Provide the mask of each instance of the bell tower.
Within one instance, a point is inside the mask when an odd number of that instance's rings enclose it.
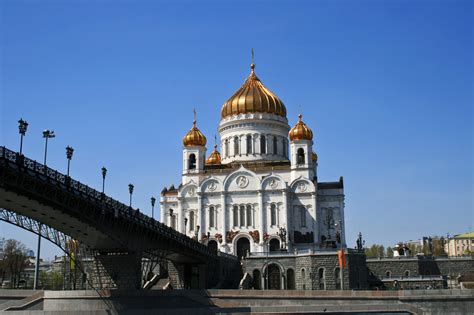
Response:
[[[205,157],[206,153],[206,148],[205,146],[207,141],[206,138],[201,131],[197,127],[196,116],[196,112],[194,109],[194,117],[193,126],[183,138],[183,184],[188,183],[188,177],[198,173],[204,170]]]
[[[313,160],[313,153],[312,149],[313,141],[313,132],[302,120],[302,116],[301,113],[298,117],[299,119],[295,126],[289,131],[290,145],[291,178],[292,181],[300,176],[312,180],[315,174],[316,161]]]

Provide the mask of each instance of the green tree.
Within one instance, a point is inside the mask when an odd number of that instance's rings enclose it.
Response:
[[[369,248],[365,248],[365,251],[367,258],[380,258],[385,257],[385,250],[383,245],[374,244]]]
[[[51,289],[54,290],[58,290],[62,289],[63,283],[63,275],[59,272],[51,272]]]
[[[393,258],[394,255],[393,250],[390,246],[388,248],[387,246],[386,253],[386,257],[391,258]]]
[[[50,284],[49,278],[49,274],[45,271],[40,271],[39,276],[38,274],[39,281],[39,285],[44,289],[48,289],[49,287],[49,282]]]

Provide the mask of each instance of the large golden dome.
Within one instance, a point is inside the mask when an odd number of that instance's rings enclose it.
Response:
[[[194,119],[193,124],[193,126],[183,138],[183,142],[184,146],[205,146],[207,142],[206,138],[201,131],[197,128],[196,123],[196,119]]]
[[[282,101],[277,96],[264,86],[255,73],[255,64],[251,63],[251,73],[247,79],[237,92],[224,103],[221,110],[221,118],[237,114],[246,113],[272,113],[286,118],[286,109]]]
[[[217,149],[217,145],[218,144],[214,145],[214,150],[206,160],[206,165],[220,165],[221,163],[221,156],[218,150]]]
[[[313,138],[313,133],[311,129],[302,121],[302,116],[303,115],[299,114],[299,120],[294,127],[290,130],[289,135],[291,141],[298,140],[312,140]]]

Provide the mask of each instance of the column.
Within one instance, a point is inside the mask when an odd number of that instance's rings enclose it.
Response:
[[[312,192],[311,195],[312,212],[311,214],[313,218],[312,222],[313,226],[312,225],[313,237],[313,241],[314,243],[318,243],[320,239],[320,231],[319,224],[317,224],[317,223],[320,218],[317,217],[317,212],[316,205],[317,207],[316,200],[317,196],[316,192]],[[316,230],[317,228],[317,232]]]
[[[178,202],[178,206],[177,213],[180,215],[176,218],[178,218],[177,226],[177,230],[181,232],[182,233],[186,234],[186,232],[184,222],[185,215],[183,210],[182,207],[182,201],[181,197],[179,197],[177,198]]]
[[[261,190],[259,190],[258,193],[258,202],[260,214],[259,221],[259,229],[260,239],[260,243],[263,244],[263,236],[266,229],[265,226],[264,218],[265,216],[265,210],[263,207],[263,195]]]
[[[165,217],[165,212],[164,205],[162,201],[160,201],[160,222],[164,224],[166,224]]]
[[[200,228],[198,238],[199,241],[201,241],[201,236],[204,232],[205,234],[205,219],[204,212],[202,206],[202,193],[198,192],[197,197],[197,204],[199,216],[199,222]]]
[[[283,222],[285,222],[286,226],[287,233],[286,235],[285,242],[288,249],[289,241],[288,243],[289,237],[289,228],[288,219],[289,215],[288,202],[288,197],[286,189],[283,189],[282,191],[283,205]]]
[[[222,246],[225,246],[226,244],[226,233],[227,229],[226,224],[226,209],[227,211],[226,203],[226,199],[225,192],[221,192],[221,205],[222,213],[221,217],[222,233]]]

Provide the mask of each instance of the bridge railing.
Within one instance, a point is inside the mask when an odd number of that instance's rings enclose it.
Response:
[[[4,159],[50,179],[63,184],[71,190],[71,192],[84,195],[99,203],[103,203],[108,208],[112,209],[114,215],[122,217],[135,222],[141,225],[156,231],[188,247],[192,247],[202,253],[209,255],[215,255],[215,253],[206,246],[200,243],[156,220],[136,210],[131,207],[120,202],[72,178],[46,166],[34,160],[28,158],[3,146],[0,146],[0,158]]]

